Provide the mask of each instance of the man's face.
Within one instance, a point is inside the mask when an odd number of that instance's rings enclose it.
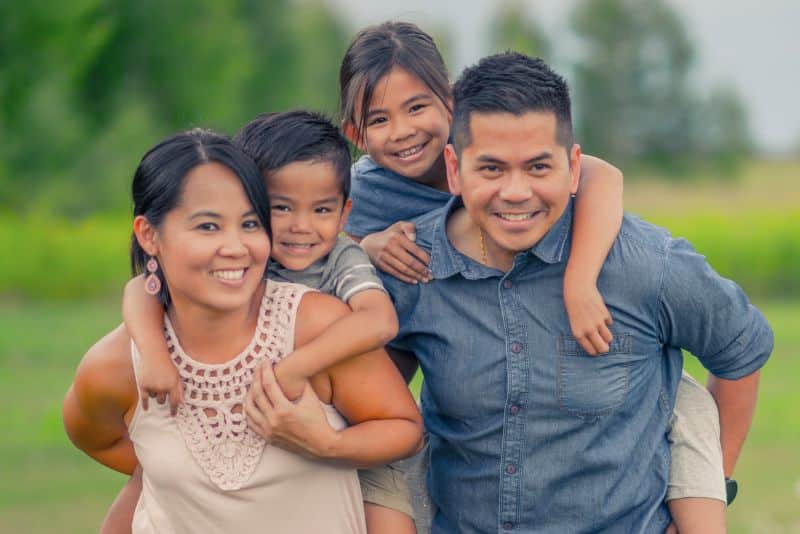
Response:
[[[569,152],[557,140],[557,120],[553,112],[528,112],[519,116],[499,111],[499,113],[473,113],[470,117],[471,143],[463,149],[461,156],[457,157],[451,144],[447,146],[446,155],[449,184],[452,192],[462,196],[465,207],[471,218],[483,233],[487,252],[490,258],[510,266],[516,253],[528,250],[541,240],[563,213],[571,194],[576,191],[578,183],[580,148],[574,144]]]

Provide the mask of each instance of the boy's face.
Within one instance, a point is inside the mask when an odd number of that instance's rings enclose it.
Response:
[[[335,245],[337,238],[343,227],[350,210],[350,202],[344,203],[342,190],[333,165],[329,162],[297,161],[286,165],[269,174],[266,180],[270,198],[271,223],[273,236],[271,257],[287,269],[297,271],[305,269],[315,262],[327,256]]]
[[[569,153],[557,139],[557,122],[554,112],[527,112],[520,116],[502,113],[473,113],[470,118],[471,143],[463,149],[461,156],[457,157],[451,144],[445,152],[450,187],[453,193],[461,195],[466,209],[471,218],[484,234],[486,247],[492,257],[511,263],[518,252],[528,250],[541,240],[563,213],[571,194],[575,192],[578,185],[580,149],[574,144]]]

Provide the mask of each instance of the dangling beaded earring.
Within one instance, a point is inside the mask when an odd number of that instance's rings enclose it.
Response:
[[[145,280],[145,291],[151,295],[158,295],[161,288],[161,282],[156,273],[158,269],[158,264],[155,257],[150,257],[146,264],[146,268],[149,273]]]

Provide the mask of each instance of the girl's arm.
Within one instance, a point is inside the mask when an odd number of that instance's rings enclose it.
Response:
[[[310,342],[295,350],[290,357],[283,360],[275,367],[276,376],[284,394],[292,401],[302,394],[306,380],[333,365],[353,356],[381,348],[397,335],[398,327],[397,317],[391,300],[385,292],[378,289],[367,289],[354,294],[348,302],[353,311],[336,320]]]
[[[374,265],[382,271],[410,284],[421,282],[426,283],[432,279],[428,266],[430,258],[426,251],[415,244],[416,229],[415,224],[411,222],[399,221],[382,231],[371,234],[362,238],[351,238],[360,243]]]
[[[363,467],[382,465],[414,453],[421,445],[422,427],[420,414],[403,379],[384,351],[380,350],[349,358],[313,378],[298,401],[292,403],[283,395],[270,366],[266,365],[256,374],[246,402],[246,409],[249,425],[272,443],[314,457],[332,459],[350,466]],[[301,345],[314,338],[332,323],[347,313],[347,307],[332,297],[315,293],[303,296],[297,318],[297,343]],[[338,432],[328,424],[319,400],[333,404],[352,425]]]
[[[178,404],[182,401],[182,388],[177,369],[171,359],[163,332],[163,307],[156,297],[145,292],[144,274],[130,280],[126,285],[123,296],[122,313],[125,326],[140,352],[141,358],[139,373],[140,395],[143,409],[147,410],[149,397],[155,397],[158,403],[162,404],[169,399],[172,415],[176,413]]]
[[[606,257],[620,229],[623,211],[623,177],[620,171],[605,161],[584,154],[581,158],[581,176],[575,204],[573,240],[564,278],[564,299],[573,335],[585,351],[593,355],[608,351],[608,343],[613,339],[608,327],[613,321],[596,286],[597,279]]]
[[[123,326],[120,326],[93,346],[82,359],[73,382],[68,391],[63,404],[63,419],[66,432],[74,445],[102,464],[130,475],[138,464],[131,441],[128,437],[125,416],[137,401],[136,385],[132,367],[128,337]]]

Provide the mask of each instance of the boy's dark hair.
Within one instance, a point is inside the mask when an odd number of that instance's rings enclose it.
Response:
[[[527,112],[553,112],[557,121],[557,141],[569,151],[573,143],[570,96],[566,81],[540,59],[509,51],[483,58],[477,64],[466,69],[455,83],[453,89],[455,103],[451,131],[454,146],[458,154],[472,142],[469,124],[471,114],[503,112],[519,116]]]
[[[363,139],[366,127],[366,112],[377,83],[395,67],[400,67],[418,78],[429,87],[450,112],[449,100],[451,93],[447,70],[442,57],[432,37],[412,23],[388,21],[378,25],[365,28],[356,35],[345,53],[340,69],[340,110],[341,120],[352,122]],[[360,112],[360,120],[356,123],[356,111]]]
[[[133,216],[143,215],[154,228],[160,227],[166,215],[180,204],[186,177],[193,168],[211,162],[222,164],[233,172],[239,180],[261,224],[271,240],[271,230],[269,214],[269,202],[262,178],[253,161],[227,137],[205,129],[194,129],[170,137],[158,143],[144,155],[135,172],[132,184]],[[131,268],[134,275],[144,273],[149,258],[133,234],[131,241],[130,254]],[[169,289],[159,266],[157,274],[161,281],[160,302],[167,307],[170,302]]]
[[[236,135],[234,140],[255,162],[262,174],[265,175],[293,162],[309,161],[316,162],[327,162],[333,165],[345,201],[349,197],[351,157],[347,141],[336,126],[322,114],[304,110],[295,110],[284,112],[263,113],[247,123]]]

